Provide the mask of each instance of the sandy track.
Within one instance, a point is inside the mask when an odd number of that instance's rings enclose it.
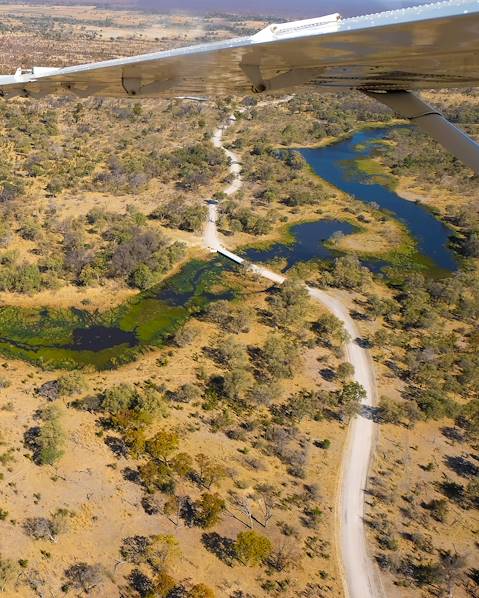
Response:
[[[350,339],[345,345],[346,360],[354,366],[354,379],[362,385],[366,391],[366,396],[363,401],[363,412],[351,421],[343,459],[339,495],[337,503],[338,536],[345,595],[350,598],[382,598],[384,595],[375,565],[369,553],[366,539],[364,523],[365,492],[369,467],[375,444],[375,425],[367,413],[376,401],[376,391],[374,371],[371,359],[367,350],[361,346],[358,330],[347,309],[338,296],[333,293],[307,286],[310,297],[318,301],[340,320],[349,334]],[[242,258],[225,249],[220,240],[217,229],[218,210],[216,201],[208,200],[208,220],[204,233],[204,244],[212,251],[222,253],[239,263],[245,262]],[[230,118],[227,123],[215,130],[212,140],[215,147],[221,148],[230,159],[230,174],[234,177],[231,183],[224,191],[229,197],[242,187],[241,168],[238,157],[235,153],[223,147],[222,141],[224,130],[234,122],[234,118]],[[277,284],[283,283],[287,278],[262,266],[252,264],[249,270]]]

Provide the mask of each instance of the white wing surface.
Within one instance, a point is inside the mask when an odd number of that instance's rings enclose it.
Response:
[[[333,15],[323,18],[271,26],[253,36],[185,48],[57,69],[36,68],[0,78],[0,93],[5,97],[21,95],[34,97],[52,93],[57,94],[96,95],[120,97],[182,96],[248,94],[252,88],[257,91],[278,91],[305,84],[321,88],[353,88],[371,91],[479,86],[479,0],[454,0],[411,8],[346,19]]]

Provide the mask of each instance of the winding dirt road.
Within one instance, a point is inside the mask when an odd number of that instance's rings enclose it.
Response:
[[[365,492],[369,467],[375,443],[375,424],[367,415],[368,409],[375,404],[376,396],[374,369],[368,351],[359,344],[359,332],[347,309],[336,294],[307,286],[308,291],[311,297],[323,305],[342,322],[351,339],[345,346],[346,359],[354,366],[354,379],[366,389],[366,396],[363,402],[363,413],[355,417],[351,422],[343,458],[339,496],[337,503],[338,537],[345,596],[349,598],[383,598],[384,594],[374,563],[369,553],[365,534],[364,519]],[[218,210],[216,201],[208,200],[208,220],[204,233],[204,244],[211,251],[220,253],[239,263],[244,263],[243,258],[227,250],[220,240],[217,229]],[[242,186],[241,166],[237,155],[223,146],[222,141],[224,130],[233,124],[235,118],[230,118],[227,123],[214,131],[212,141],[215,146],[222,149],[231,160],[230,169],[232,183],[223,191],[229,196],[237,192]],[[287,278],[262,266],[252,264],[249,268],[257,274],[277,284],[283,283]]]

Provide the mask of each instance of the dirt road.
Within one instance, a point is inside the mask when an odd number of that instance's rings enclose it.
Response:
[[[365,535],[364,515],[365,491],[369,467],[375,443],[375,424],[368,416],[369,409],[375,404],[376,395],[374,369],[368,352],[359,342],[359,332],[347,309],[337,294],[307,286],[308,291],[311,297],[323,305],[342,322],[351,339],[345,345],[345,357],[354,367],[354,379],[362,385],[366,391],[366,396],[362,403],[364,408],[362,413],[353,419],[350,425],[342,466],[340,492],[337,503],[338,535],[340,558],[344,582],[345,595],[349,598],[380,598],[384,596],[374,563],[369,553]],[[208,204],[208,221],[204,234],[204,244],[212,251],[221,253],[239,263],[244,263],[244,259],[225,249],[220,240],[216,226],[218,215],[217,202],[210,200]],[[237,155],[222,146],[223,131],[235,121],[231,118],[227,123],[214,132],[212,140],[215,146],[223,149],[231,161],[230,172],[233,177],[231,184],[225,190],[226,195],[232,195],[242,187],[241,168]],[[262,266],[253,264],[249,266],[253,272],[278,284],[283,283],[287,278]]]

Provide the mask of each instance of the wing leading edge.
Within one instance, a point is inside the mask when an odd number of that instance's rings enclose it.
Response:
[[[57,94],[96,95],[120,97],[131,96],[222,95],[251,93],[252,86],[256,91],[281,91],[298,85],[309,84],[316,87],[385,90],[461,87],[479,86],[479,1],[456,0],[342,20],[338,15],[293,23],[272,25],[254,36],[90,64],[85,64],[57,69],[35,68],[30,71],[17,71],[16,75],[0,77],[0,93],[6,97],[15,95],[38,96],[52,93]]]
[[[411,107],[417,108],[417,98],[405,91],[436,88],[479,87],[479,0],[449,0],[444,2],[346,19],[335,14],[320,18],[270,26],[253,36],[96,63],[59,68],[35,68],[26,71],[18,69],[14,76],[0,76],[0,96],[7,98],[16,96],[41,97],[48,94],[86,96],[135,97],[235,95],[282,92],[299,85],[306,85],[316,89],[357,89],[371,94],[428,132],[453,153],[466,161],[479,175],[479,145],[451,126],[442,116],[427,105],[423,105],[421,115],[410,115]]]

